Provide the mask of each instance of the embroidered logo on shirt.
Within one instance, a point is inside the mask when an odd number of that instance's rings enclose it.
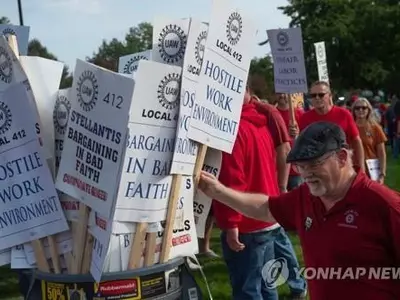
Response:
[[[350,228],[357,229],[358,227],[356,223],[357,218],[359,215],[357,211],[353,210],[347,210],[344,214],[344,222],[338,223],[338,226]]]

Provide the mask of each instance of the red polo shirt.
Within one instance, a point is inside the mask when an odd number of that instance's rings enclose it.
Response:
[[[378,267],[400,267],[400,194],[393,191],[387,187],[371,180],[363,173],[358,174],[345,198],[336,204],[327,212],[319,198],[311,195],[306,184],[302,184],[299,188],[276,197],[270,197],[269,206],[273,217],[287,230],[297,230],[301,243],[306,267],[330,267],[334,268],[345,267],[359,268]],[[335,300],[340,299],[381,300],[400,299],[400,278],[396,281],[388,279],[374,279],[362,277],[358,280],[308,279],[311,299]]]

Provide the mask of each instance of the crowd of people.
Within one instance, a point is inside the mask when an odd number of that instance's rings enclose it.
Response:
[[[395,99],[385,111],[378,114],[376,104],[363,97],[353,97],[349,106],[335,105],[329,84],[321,80],[312,84],[309,92],[312,107],[307,110],[297,106],[291,111],[291,95],[277,93],[275,105],[260,100],[248,86],[244,99],[238,135],[231,154],[223,153],[219,179],[203,171],[199,187],[214,200],[205,238],[201,244],[200,252],[213,256],[218,256],[208,247],[213,219],[220,230],[223,258],[227,266],[232,288],[232,299],[278,299],[277,288],[268,286],[262,268],[273,259],[284,258],[289,271],[287,280],[291,293],[291,299],[306,299],[308,291],[312,299],[400,299],[400,284],[394,280],[373,280],[367,277],[356,280],[311,280],[307,282],[295,272],[300,267],[286,230],[296,232],[300,239],[306,267],[400,267],[400,195],[385,185],[386,169],[386,144],[390,141],[395,157],[400,134],[400,122],[395,113]],[[366,160],[376,160],[379,167],[377,178],[373,178],[366,164]]]

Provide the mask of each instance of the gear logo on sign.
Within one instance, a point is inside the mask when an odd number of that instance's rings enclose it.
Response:
[[[287,262],[285,258],[277,258],[279,259],[274,259],[270,260],[263,266],[262,271],[262,276],[266,284],[268,289],[274,289],[279,286],[285,283],[287,280],[289,276],[289,270],[287,266]]]
[[[280,31],[277,35],[277,42],[278,42],[280,46],[284,47],[288,45],[289,41],[289,37],[287,33],[283,31]]]
[[[10,35],[16,35],[15,31],[13,29],[9,28],[5,28],[2,33],[6,38]]]
[[[77,95],[78,101],[82,109],[87,112],[93,109],[97,101],[98,93],[98,85],[97,80],[94,73],[89,70],[85,70],[80,76],[78,80],[77,87]]]
[[[239,13],[235,12],[234,12],[229,16],[226,27],[226,32],[228,40],[231,45],[236,45],[239,41],[241,37],[243,28],[243,25],[242,18]]]
[[[163,28],[160,34],[158,41],[158,48],[162,59],[167,63],[176,63],[183,59],[186,47],[187,41],[187,37],[184,31],[178,25],[174,24],[169,24]]]
[[[158,99],[160,104],[165,108],[171,110],[177,107],[179,103],[180,91],[180,82],[181,78],[179,74],[175,73],[170,73],[163,78],[160,83],[158,87]]]
[[[3,134],[10,129],[12,122],[12,115],[10,110],[6,104],[2,102],[0,102],[0,134]]]
[[[13,68],[12,61],[10,56],[6,49],[2,47],[0,47],[0,80],[8,84],[12,82]]]
[[[124,74],[131,74],[137,70],[138,66],[138,62],[141,60],[148,60],[147,57],[140,55],[138,56],[136,56],[128,60],[128,61],[125,65],[123,71]]]
[[[197,63],[201,66],[202,64],[203,59],[204,55],[205,47],[207,36],[207,31],[202,31],[199,35],[196,41],[195,50],[195,58]]]
[[[71,107],[71,105],[69,101],[66,96],[60,95],[59,95],[56,101],[56,102],[53,114],[53,122],[56,130],[60,135],[64,134],[67,127],[68,120]]]

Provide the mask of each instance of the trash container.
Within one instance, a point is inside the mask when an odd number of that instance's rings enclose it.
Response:
[[[144,299],[149,300],[161,299],[166,300],[203,300],[201,291],[185,263],[184,258],[176,258],[164,264],[158,264],[147,268],[143,268],[121,272],[103,274],[102,283],[95,283],[90,275],[51,274],[35,271],[25,274],[31,278],[29,287],[24,296],[28,300],[109,300],[113,299],[138,300]]]

